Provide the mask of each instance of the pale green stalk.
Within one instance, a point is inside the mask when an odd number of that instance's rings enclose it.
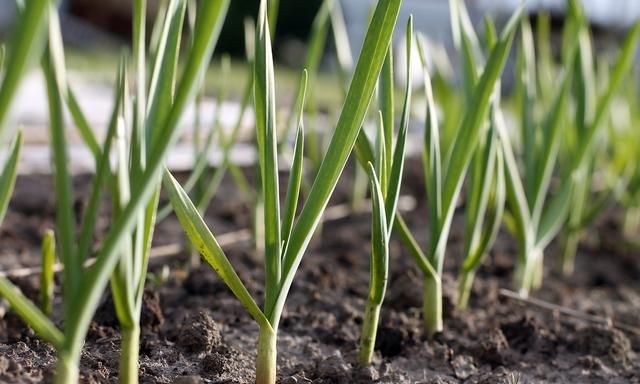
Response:
[[[30,45],[34,37],[33,32],[46,25],[43,18],[47,11],[50,18],[50,43],[43,63],[49,99],[56,185],[59,239],[64,272],[64,332],[60,331],[38,308],[17,291],[7,279],[0,277],[0,293],[43,340],[52,343],[59,356],[56,383],[76,383],[79,378],[80,353],[89,325],[113,270],[121,259],[123,246],[128,241],[133,241],[135,257],[143,257],[131,265],[132,278],[136,280],[134,293],[139,304],[146,272],[146,256],[140,250],[148,249],[161,169],[165,155],[176,137],[176,126],[186,106],[193,98],[196,78],[205,68],[217,39],[228,5],[228,0],[204,2],[196,24],[196,41],[187,55],[181,80],[177,82],[175,96],[160,110],[163,115],[147,127],[153,127],[152,145],[143,153],[146,140],[137,135],[141,127],[133,125],[130,156],[139,158],[139,163],[132,165],[130,183],[128,202],[124,204],[99,247],[95,263],[89,268],[82,267],[89,248],[84,245],[76,247],[77,240],[74,228],[73,210],[70,201],[72,194],[67,166],[67,148],[63,115],[63,100],[73,100],[67,92],[62,45],[55,7],[47,2],[31,1],[27,3],[23,15],[26,19],[27,33],[18,37],[21,44]],[[108,145],[99,156],[95,153],[98,174],[95,179],[107,184]],[[9,58],[10,66],[26,64],[23,53],[40,56],[41,52],[29,46],[18,49],[15,58]],[[97,210],[100,192],[92,192],[90,206]],[[166,71],[152,81],[152,89],[160,89],[157,79],[171,78]],[[135,341],[130,345],[137,345],[136,324],[132,332],[124,336]],[[138,359],[129,357],[137,353],[137,346],[124,354],[131,362]],[[32,19],[37,7],[43,7],[40,20]],[[141,223],[145,230],[132,235],[134,228]],[[92,212],[84,215],[92,222],[97,216]],[[99,191],[103,185],[98,181],[93,187],[93,191]],[[137,374],[132,374],[122,381],[135,381]],[[161,61],[169,55],[159,52],[157,56]],[[81,110],[77,107],[74,119],[81,117]],[[80,239],[85,239],[87,231],[83,228]],[[21,73],[9,67],[6,73]],[[4,81],[1,95],[7,95],[5,85]],[[87,244],[87,240],[82,240],[79,244]],[[87,132],[87,138],[93,137]]]
[[[55,263],[56,256],[55,249],[55,233],[51,230],[46,230],[43,240],[41,252],[42,256],[42,268],[40,276],[40,307],[43,313],[47,316],[51,316],[53,309],[54,285],[54,272],[53,268]]]
[[[413,37],[413,20],[410,16],[406,30],[406,45],[407,61],[406,70],[407,78],[401,122],[397,137],[395,150],[391,147],[387,153],[387,145],[393,142],[393,125],[390,130],[384,127],[385,121],[384,115],[380,112],[375,168],[369,161],[367,171],[371,185],[372,207],[372,212],[370,284],[365,310],[359,348],[358,360],[360,364],[370,364],[372,359],[376,340],[380,313],[386,291],[389,272],[389,243],[395,220],[404,165],[406,140],[411,112],[412,84],[410,72],[412,61]],[[394,92],[393,87],[382,88],[381,92]],[[389,100],[387,96],[382,95],[381,100]],[[392,135],[391,140],[386,139],[387,134]],[[393,123],[393,115],[387,121]]]
[[[436,274],[429,273],[425,275],[423,307],[423,316],[425,331],[428,337],[443,329],[442,312],[442,286],[441,277],[448,238],[457,200],[467,171],[480,138],[491,100],[507,57],[520,14],[518,11],[510,21],[493,48],[476,85],[469,83],[470,96],[469,106],[459,126],[447,155],[443,155],[440,149],[440,138],[435,106],[432,95],[427,97],[427,124],[425,134],[424,158],[430,221],[430,247],[427,256],[427,261]],[[431,95],[431,82],[425,68],[425,83],[428,95]],[[463,45],[463,50],[471,50],[471,45]],[[473,71],[467,71],[471,81],[473,80]],[[424,67],[424,46],[421,48]],[[472,55],[466,54],[467,60],[471,60]],[[470,37],[464,37],[462,41],[467,41]],[[470,35],[463,30],[463,35]],[[473,68],[472,62],[467,66]]]
[[[265,239],[266,298],[264,310],[260,309],[237,276],[228,260],[184,191],[167,171],[163,181],[178,217],[194,245],[201,251],[207,262],[213,266],[223,280],[245,307],[260,327],[256,365],[256,382],[260,384],[274,384],[276,377],[276,345],[277,331],[287,295],[298,267],[343,169],[358,135],[389,45],[401,3],[401,0],[380,0],[376,8],[341,116],[306,202],[289,235],[283,234],[286,229],[281,227],[277,185],[277,153],[275,129],[275,96],[266,7],[266,2],[262,3],[257,32],[255,68],[255,102],[262,185],[261,193],[265,206],[265,223],[273,224],[273,228],[266,228]],[[286,245],[282,248],[281,240],[287,238]],[[284,217],[288,217],[292,212],[284,212]],[[287,209],[292,209],[288,203]]]

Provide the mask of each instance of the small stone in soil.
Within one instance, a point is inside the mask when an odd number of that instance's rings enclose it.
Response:
[[[542,327],[536,318],[527,315],[516,321],[505,323],[501,325],[501,330],[508,341],[510,347],[517,350],[521,351],[521,352],[535,348],[540,331]]]
[[[380,384],[410,384],[411,382],[406,376],[398,372],[392,372],[380,378],[381,379],[377,382]]]
[[[578,347],[580,352],[596,356],[608,356],[615,360],[626,362],[630,360],[631,350],[631,343],[624,333],[616,329],[592,326],[585,329],[580,332],[578,342]]]
[[[200,312],[193,317],[188,317],[184,319],[177,341],[178,345],[188,352],[195,353],[206,352],[208,353],[217,348],[222,344],[222,338],[219,325],[205,312]]]
[[[202,361],[202,368],[203,372],[210,374],[220,374],[224,372],[226,367],[227,362],[224,356],[217,352],[215,352],[206,355]]]
[[[200,376],[190,375],[192,376],[181,376],[174,379],[173,384],[199,384],[204,383],[204,382]]]
[[[338,354],[338,355],[331,356],[319,362],[317,368],[317,375],[325,379],[333,379],[338,382],[346,382],[343,380],[349,380],[350,372],[350,367],[344,360],[342,356]]]
[[[454,371],[457,378],[464,380],[475,374],[477,370],[474,364],[472,357],[467,355],[458,355],[451,361],[451,365]]]
[[[495,328],[482,337],[480,344],[481,351],[480,352],[480,356],[482,360],[493,365],[499,365],[504,363],[504,352],[510,347],[505,336],[499,328]]]
[[[369,365],[364,366],[360,365],[355,368],[353,373],[355,382],[373,382],[379,379],[379,373],[373,366]]]

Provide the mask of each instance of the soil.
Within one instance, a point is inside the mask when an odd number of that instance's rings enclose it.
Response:
[[[369,276],[370,215],[357,212],[347,218],[327,222],[310,246],[293,285],[279,331],[278,350],[279,383],[640,383],[640,336],[631,330],[621,330],[606,324],[597,324],[501,296],[500,289],[511,288],[516,247],[514,241],[504,232],[476,277],[468,311],[461,313],[454,309],[456,294],[455,275],[458,270],[463,239],[461,213],[457,217],[451,238],[444,279],[444,331],[428,341],[423,335],[420,316],[422,280],[419,271],[396,238],[391,243],[391,273],[372,367],[358,367],[355,358]],[[187,268],[187,253],[152,264],[143,311],[139,379],[143,383],[253,383],[257,326],[210,267]],[[543,288],[532,295],[536,298],[584,313],[608,317],[618,322],[640,329],[640,265],[637,248],[628,247],[619,234],[619,213],[612,209],[590,229],[580,249],[575,274],[568,279],[555,272],[557,246],[553,244],[547,253],[547,269]],[[20,176],[12,204],[0,231],[0,270],[39,265],[38,250],[44,229],[54,227],[54,206],[50,176]],[[55,366],[55,351],[36,337],[7,307],[0,303],[0,382],[15,383],[51,382]],[[83,354],[81,371],[83,383],[116,383],[119,348],[119,332],[111,301],[107,293],[89,332]],[[205,217],[216,235],[250,226],[250,212],[230,181],[226,181]],[[250,242],[239,242],[224,249],[254,297],[262,298],[263,267],[261,259]],[[422,174],[418,161],[411,161],[406,168],[403,194],[414,195],[418,203],[415,210],[404,214],[418,239],[424,244],[427,233]],[[184,241],[184,235],[173,215],[157,226],[155,245]],[[37,299],[38,278],[34,276],[14,280],[30,298]],[[75,179],[78,211],[82,209],[90,178],[83,175]],[[343,181],[331,204],[347,201],[349,185]],[[61,325],[59,298],[53,319]],[[97,230],[104,231],[110,223],[102,219]],[[167,279],[161,278],[166,265],[171,269]]]

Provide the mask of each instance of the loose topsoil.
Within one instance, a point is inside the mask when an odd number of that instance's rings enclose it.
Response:
[[[378,335],[374,364],[370,367],[358,367],[355,358],[369,278],[370,216],[364,212],[326,223],[313,242],[296,276],[280,327],[278,345],[279,383],[640,383],[640,336],[632,330],[622,330],[517,301],[500,294],[500,288],[511,288],[516,246],[508,234],[500,234],[497,244],[478,273],[467,312],[455,311],[456,279],[463,240],[462,215],[458,213],[450,242],[444,277],[444,332],[427,341],[422,334],[420,311],[422,292],[421,274],[396,238],[391,243],[391,274]],[[189,271],[185,254],[152,262],[143,311],[140,359],[141,383],[253,383],[257,327],[208,264]],[[575,275],[567,279],[554,272],[558,250],[553,244],[546,254],[547,268],[543,288],[532,295],[536,298],[585,313],[609,317],[618,322],[640,329],[640,261],[637,248],[629,247],[620,234],[618,212],[610,211],[591,228],[579,252]],[[44,229],[54,227],[54,200],[50,176],[20,176],[9,211],[0,231],[0,270],[39,265],[39,247]],[[0,382],[15,383],[51,382],[55,367],[55,351],[36,337],[4,304],[0,304]],[[82,356],[81,379],[86,383],[116,383],[118,374],[119,332],[111,301],[107,293],[92,324]],[[250,227],[250,209],[228,180],[215,198],[205,218],[216,235]],[[255,298],[262,298],[263,267],[261,258],[249,241],[224,247],[229,258]],[[421,167],[412,160],[407,166],[402,194],[413,195],[419,203],[414,211],[404,213],[414,233],[424,245],[428,231]],[[157,227],[154,242],[158,245],[184,241],[184,235],[173,215]],[[90,184],[88,175],[75,178],[77,210],[81,212]],[[13,279],[30,298],[37,299],[38,277]],[[331,204],[346,202],[351,187],[343,181]],[[54,320],[62,326],[61,303],[57,298]],[[109,224],[106,218],[97,224],[103,233]],[[170,272],[165,280],[160,276],[167,265]]]

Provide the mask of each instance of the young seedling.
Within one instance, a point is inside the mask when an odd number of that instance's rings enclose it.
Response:
[[[494,125],[489,124],[487,133],[482,133],[469,168],[469,176],[465,207],[466,215],[465,236],[463,262],[458,279],[458,296],[457,309],[462,310],[466,309],[474,279],[475,273],[493,244],[501,223],[506,194],[504,180],[502,155]],[[463,66],[464,97],[467,103],[472,102],[473,90],[477,85],[479,72],[484,58],[480,44],[471,24],[464,3],[452,0],[451,5],[452,25],[455,45],[460,53]],[[485,49],[489,54],[498,40],[492,19],[485,17]],[[493,103],[498,103],[500,99],[500,84],[498,80],[495,91]],[[427,80],[426,89],[428,100],[433,100],[431,85]]]
[[[442,298],[441,277],[447,238],[450,229],[455,207],[462,185],[463,180],[481,133],[481,129],[488,113],[490,101],[501,73],[506,61],[520,15],[520,11],[513,15],[493,48],[477,84],[473,91],[469,106],[463,116],[446,157],[442,155],[439,136],[438,120],[434,101],[427,99],[427,112],[424,156],[430,220],[432,219],[430,251],[428,257],[423,251],[400,214],[396,214],[394,228],[400,239],[425,276],[423,304],[423,317],[425,333],[430,336],[442,330]],[[355,149],[358,161],[363,166],[374,161],[375,155],[368,138],[361,132],[355,144]],[[423,66],[426,66],[424,41],[418,36],[417,42],[421,55]],[[430,90],[430,79],[425,69],[425,80]]]
[[[49,4],[49,0],[34,0],[21,9],[20,15],[8,49],[2,46],[0,57],[0,143],[5,136],[5,123],[16,92],[23,76],[27,69],[31,67],[41,55],[46,39],[46,29],[47,11]],[[10,148],[9,155],[1,169],[0,178],[0,224],[3,221],[16,180],[18,162],[22,145],[22,135],[20,130]]]
[[[588,120],[577,140],[566,173],[561,178],[559,186],[552,197],[550,193],[551,180],[558,155],[569,100],[574,59],[580,61],[587,46],[578,39],[568,49],[573,53],[564,57],[564,72],[555,95],[547,108],[544,122],[538,123],[530,113],[522,115],[524,167],[520,170],[499,110],[495,113],[496,123],[505,154],[505,159],[509,212],[505,219],[507,226],[517,239],[519,246],[519,255],[516,274],[516,286],[523,297],[542,284],[544,249],[563,227],[573,203],[577,187],[582,184],[589,163],[594,139],[598,132],[614,92],[631,63],[640,30],[639,22],[628,35],[614,68],[612,78],[603,95],[598,101],[592,118]],[[524,56],[520,61],[521,79],[530,79],[518,87],[532,100],[536,99],[534,75],[535,69],[532,51],[526,51],[532,38],[523,28]],[[544,135],[538,140],[531,132],[539,124]],[[591,81],[583,77],[582,82]]]
[[[46,230],[42,243],[41,256],[42,254],[42,270],[40,276],[40,308],[45,315],[49,317],[51,316],[53,309],[54,287],[54,266],[56,258],[55,247],[55,233],[51,230]]]
[[[620,168],[610,176],[609,186],[603,191],[594,191],[594,176],[602,164],[610,163],[609,159],[603,157],[608,151],[607,140],[615,140],[616,133],[605,131],[611,107],[606,106],[607,112],[596,121],[595,111],[602,107],[600,103],[612,104],[614,95],[618,87],[613,82],[619,82],[628,75],[630,68],[623,69],[623,74],[614,73],[605,61],[599,60],[599,77],[594,70],[594,57],[589,30],[582,11],[576,2],[572,1],[572,18],[575,24],[581,26],[578,51],[575,62],[576,103],[575,114],[575,124],[571,125],[566,146],[562,149],[568,159],[564,159],[571,167],[573,157],[580,149],[581,142],[580,138],[586,135],[591,124],[598,124],[597,141],[586,151],[584,160],[575,171],[574,188],[569,210],[566,230],[562,239],[561,267],[564,274],[569,276],[573,271],[578,245],[587,227],[620,191],[624,189],[621,183],[625,179]],[[624,147],[625,143],[615,143],[615,148]],[[598,100],[601,91],[603,97]],[[608,100],[604,98],[610,92]],[[616,152],[614,147],[610,152]],[[633,143],[634,137],[629,138]]]
[[[439,130],[435,104],[430,92],[431,87],[424,54],[424,47],[418,39],[418,45],[422,53],[425,78],[425,87],[427,91],[427,114],[425,134],[424,158],[430,223],[430,242],[428,255],[414,251],[410,253],[416,259],[425,275],[423,317],[426,335],[431,335],[442,330],[442,294],[441,279],[447,242],[452,223],[453,215],[466,173],[482,135],[482,129],[489,109],[490,101],[507,58],[520,13],[514,14],[492,50],[482,73],[476,85],[470,88],[470,101],[447,155],[442,155]]]
[[[103,147],[90,145],[97,160],[95,177],[87,209],[84,214],[80,234],[76,236],[70,177],[67,165],[67,150],[63,114],[63,101],[67,100],[71,111],[74,99],[66,83],[62,46],[56,8],[47,2],[43,5],[49,15],[49,45],[43,63],[49,101],[57,213],[57,238],[64,271],[63,277],[64,329],[59,329],[32,303],[27,299],[6,279],[0,278],[0,293],[20,316],[44,340],[52,344],[58,353],[57,383],[76,383],[79,378],[79,366],[80,354],[90,322],[106,286],[111,278],[127,278],[127,282],[117,281],[111,286],[133,288],[118,296],[127,300],[127,310],[117,313],[128,315],[139,311],[131,297],[141,293],[146,269],[145,256],[150,236],[163,163],[168,149],[176,139],[176,127],[187,105],[193,100],[198,78],[207,65],[217,39],[229,2],[225,0],[202,2],[196,23],[194,44],[186,54],[184,67],[179,82],[175,75],[178,46],[168,47],[166,42],[171,38],[161,39],[154,62],[154,70],[149,91],[150,98],[146,100],[146,59],[142,29],[144,23],[145,3],[140,0],[134,4],[134,18],[139,32],[134,28],[134,54],[138,84],[130,139],[118,142],[128,147],[119,152],[130,154],[129,195],[124,197],[124,188],[117,192],[120,206],[104,239],[99,245],[94,265],[84,268],[84,262],[88,257],[102,189],[106,186],[126,186],[117,176],[123,177],[124,171],[117,172],[114,180],[109,177],[109,152],[117,130],[126,133],[123,108],[126,99],[124,62],[120,65],[113,114]],[[137,361],[137,338],[132,335],[131,349],[124,335],[121,382],[137,382]],[[82,130],[92,143],[97,143],[88,124]],[[86,119],[77,107],[72,117],[86,123]],[[28,10],[40,2],[34,1],[26,4],[24,15],[30,14]],[[125,258],[133,248],[135,260]],[[39,27],[39,23],[31,23],[31,28]],[[118,266],[116,275],[111,274]]]
[[[514,176],[519,170],[515,162],[510,140],[505,134],[498,105],[494,106],[492,123],[497,127],[505,155],[509,209],[505,219],[507,226],[518,240],[519,246],[518,270],[516,272],[517,285],[522,295],[526,295],[542,278],[542,252],[551,239],[549,231],[558,231],[566,218],[570,184],[562,190],[548,203],[550,208],[544,209],[560,146],[569,98],[571,82],[571,67],[556,81],[559,85],[550,103],[545,103],[546,109],[543,121],[534,120],[533,107],[537,98],[535,60],[531,30],[527,21],[523,20],[521,34],[521,48],[518,60],[518,94],[520,103],[522,148],[523,178],[520,184],[515,185]],[[539,138],[537,132],[543,132]]]
[[[466,214],[464,253],[464,260],[458,278],[458,296],[457,309],[466,310],[475,274],[495,240],[501,223],[506,196],[503,165],[503,156],[495,128],[492,124],[489,134],[485,136],[476,150],[469,172],[469,189],[465,208]]]
[[[256,372],[256,382],[260,384],[273,384],[276,380],[276,347],[277,333],[285,302],[298,267],[345,165],[359,132],[375,87],[392,34],[401,4],[401,0],[380,0],[378,4],[365,39],[360,59],[338,123],[307,199],[295,223],[288,229],[294,215],[295,204],[290,203],[296,200],[301,176],[297,170],[302,160],[302,127],[300,122],[297,134],[297,146],[292,175],[297,178],[292,178],[289,184],[283,217],[281,222],[278,185],[277,150],[275,111],[275,89],[266,3],[262,2],[256,36],[254,91],[261,178],[262,182],[261,194],[264,202],[265,254],[265,300],[262,310],[256,303],[247,290],[194,206],[175,179],[166,171],[163,182],[175,210],[190,239],[245,307],[260,328],[257,351]],[[303,103],[297,104],[300,111]]]
[[[364,316],[358,360],[361,364],[370,365],[374,350],[380,314],[387,286],[389,266],[389,243],[395,219],[404,165],[406,139],[410,117],[412,83],[410,75],[412,60],[413,21],[411,16],[406,29],[407,49],[407,78],[403,111],[399,130],[396,141],[395,149],[387,153],[385,148],[388,141],[385,137],[387,131],[384,127],[385,121],[380,111],[379,118],[375,165],[368,163],[368,172],[371,188],[372,214],[370,284]],[[386,158],[392,158],[389,163]],[[393,50],[390,45],[389,51]]]
[[[49,4],[49,0],[32,1],[21,7],[16,29],[10,43],[7,57],[5,59],[5,50],[3,46],[0,61],[0,124],[0,139],[4,138],[4,129],[7,116],[22,78],[27,69],[31,67],[42,54],[46,37],[46,29],[47,15]],[[31,316],[34,320],[31,324],[33,329],[40,332],[44,339],[51,342],[59,341],[61,335],[47,316],[38,307],[27,300],[11,300],[19,294],[16,287],[6,278],[0,275],[0,296],[7,300],[15,312],[22,316]],[[22,131],[19,131],[10,148],[8,157],[2,165],[0,176],[0,225],[4,219],[15,184],[19,159],[22,146]]]

